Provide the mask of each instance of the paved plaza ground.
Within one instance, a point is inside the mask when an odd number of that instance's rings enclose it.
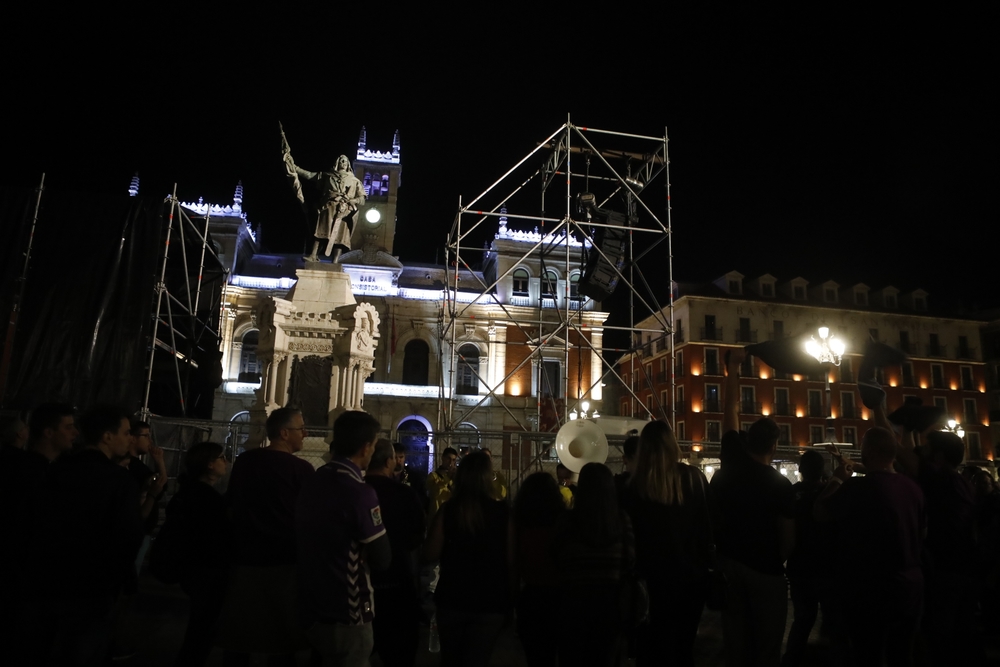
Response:
[[[186,622],[187,599],[178,587],[165,586],[145,574],[140,581],[140,592],[135,609],[135,616],[137,655],[130,660],[115,663],[131,667],[166,667],[172,664],[181,642]],[[706,610],[703,616],[696,645],[697,665],[724,665],[720,613]],[[524,665],[525,661],[513,628],[508,628],[503,633],[491,664],[496,667],[503,667]],[[817,623],[810,639],[810,648],[806,662],[808,667],[826,665],[826,654]],[[990,665],[1000,665],[1000,632],[981,632],[986,640]],[[427,652],[427,631],[425,626],[422,632],[417,664],[423,666],[439,665],[439,655]],[[222,666],[222,652],[216,648],[207,664],[214,666]],[[302,653],[299,663],[304,667],[309,664],[307,653]],[[259,657],[251,664],[265,666],[265,660]],[[788,624],[792,623],[792,608],[789,602]],[[373,666],[378,667],[380,663],[373,659]]]

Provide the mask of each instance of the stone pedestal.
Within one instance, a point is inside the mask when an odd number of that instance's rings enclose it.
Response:
[[[372,304],[356,302],[352,292],[350,279],[340,265],[309,262],[297,274],[297,282],[286,298],[265,297],[254,307],[260,332],[257,355],[263,370],[261,383],[250,421],[261,424],[272,410],[288,405],[302,409],[308,427],[332,426],[334,420],[344,410],[362,410],[365,380],[374,370],[374,354],[379,338],[379,316]],[[259,446],[263,438],[256,437],[248,446]]]

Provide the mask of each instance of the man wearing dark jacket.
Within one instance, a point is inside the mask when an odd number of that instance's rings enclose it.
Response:
[[[29,637],[39,641],[32,649],[48,651],[49,664],[99,664],[107,650],[110,637],[112,608],[130,574],[142,536],[137,486],[119,462],[128,454],[130,439],[129,417],[123,410],[112,406],[95,406],[79,417],[78,423],[84,445],[82,449],[62,457],[49,471],[40,491],[30,532],[32,582],[37,596],[36,619],[44,619],[45,637]]]

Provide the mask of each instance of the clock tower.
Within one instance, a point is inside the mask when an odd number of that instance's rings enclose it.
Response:
[[[367,147],[366,130],[363,126],[359,138],[356,158],[353,165],[355,176],[362,182],[366,197],[366,202],[358,211],[351,237],[351,249],[361,249],[368,245],[374,245],[376,249],[392,255],[396,221],[396,205],[398,188],[400,184],[400,146],[398,129],[394,134],[391,151],[372,150]]]

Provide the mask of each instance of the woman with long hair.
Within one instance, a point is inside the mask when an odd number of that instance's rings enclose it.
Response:
[[[175,661],[176,665],[203,665],[210,654],[217,630],[217,626],[227,588],[231,554],[231,532],[227,506],[222,496],[214,487],[226,475],[228,463],[225,458],[223,446],[213,442],[201,442],[193,445],[184,455],[184,471],[179,479],[181,487],[167,506],[165,522],[173,522],[184,544],[180,583],[183,590],[190,597],[190,611],[188,624],[181,649]]]
[[[700,470],[682,463],[680,448],[668,424],[662,421],[647,423],[641,433],[635,468],[625,495],[625,508],[631,519],[635,535],[636,571],[647,583],[650,601],[649,623],[640,628],[637,638],[636,655],[638,665],[693,665],[693,646],[705,601],[713,544],[707,497],[708,484]]]
[[[536,472],[526,478],[521,484],[514,503],[509,559],[511,563],[516,592],[517,630],[529,667],[556,666],[557,644],[551,624],[558,613],[557,565],[552,553],[557,523],[567,510],[558,484],[550,473]]]
[[[440,563],[440,576],[434,595],[441,648],[442,666],[474,667],[487,665],[510,609],[510,585],[507,552],[509,515],[507,504],[493,498],[493,471],[490,457],[480,450],[466,456],[458,467],[451,496],[433,518],[424,552],[424,561]]]
[[[613,474],[602,463],[587,463],[580,472],[573,507],[563,518],[557,530],[555,550],[560,598],[558,641],[559,665],[617,665],[622,642],[621,600],[623,575],[631,569],[634,561],[632,532],[628,517],[620,511]]]

